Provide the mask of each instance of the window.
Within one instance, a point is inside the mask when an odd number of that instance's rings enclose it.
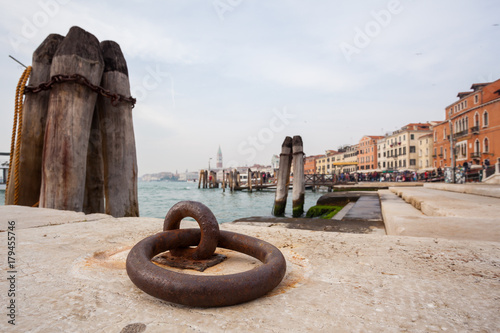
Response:
[[[483,114],[483,127],[487,127],[488,125],[488,112],[485,110]]]
[[[414,140],[414,134],[411,134],[410,136],[410,140]],[[437,140],[437,135],[436,138]]]
[[[414,159],[410,159],[410,166],[415,166],[416,164],[416,160]]]
[[[423,156],[422,155],[422,149],[419,149],[419,157]]]
[[[444,152],[444,159],[448,158],[447,157],[447,150],[445,147]]]
[[[446,135],[447,137],[446,132],[446,127],[444,127],[443,130],[443,140],[446,140]]]
[[[489,142],[488,138],[485,138],[483,142],[483,152],[485,153],[489,153]]]
[[[481,152],[480,151],[480,143],[478,139],[476,139],[474,146],[474,151],[477,153]]]
[[[474,103],[477,104],[478,102],[478,95],[475,95],[474,98]]]
[[[416,151],[416,147],[414,146],[410,146],[410,151],[408,152],[413,153],[417,152]]]
[[[479,118],[479,114],[477,111],[474,116],[474,126],[480,126]]]
[[[420,160],[419,163],[419,168],[423,168],[422,167],[423,163],[422,165],[422,160]]]
[[[467,108],[467,100],[465,100],[464,103],[464,108]]]

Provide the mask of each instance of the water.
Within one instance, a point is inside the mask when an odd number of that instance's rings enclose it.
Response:
[[[198,189],[198,183],[190,182],[138,182],[138,189],[140,216],[147,217],[164,218],[169,209],[177,202],[185,200],[199,201],[211,209],[219,223],[230,222],[240,218],[255,216],[272,217],[272,211],[275,195],[275,191],[255,191],[251,193],[244,191],[238,191],[231,193],[227,188],[225,193],[221,188],[215,189]],[[317,199],[324,193],[320,192],[316,192],[306,191],[304,207],[305,211],[316,204]],[[292,207],[291,190],[288,196],[287,205],[285,215],[291,217],[292,213]]]
[[[199,201],[209,207],[217,219],[219,223],[230,222],[240,218],[256,216],[271,217],[275,194],[275,191],[255,191],[251,193],[244,191],[238,191],[231,193],[227,188],[225,193],[221,188],[217,189],[198,189],[198,183],[190,182],[163,182],[139,182],[138,187],[139,209],[141,217],[145,217],[164,218],[169,209],[177,202],[185,200]],[[306,212],[310,207],[315,205],[317,200],[324,192],[316,192],[306,191],[304,208]],[[291,191],[290,189],[285,215],[292,216],[292,206]],[[0,190],[0,205],[4,205],[5,199],[5,191]]]

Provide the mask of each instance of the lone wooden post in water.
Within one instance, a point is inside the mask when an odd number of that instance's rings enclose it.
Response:
[[[251,192],[252,192],[252,172],[250,168],[248,168],[247,176],[248,182],[248,191]]]
[[[233,183],[234,185],[233,176],[233,172],[231,169],[228,174],[228,179],[230,192],[233,192],[234,191],[234,187]]]
[[[36,93],[27,93],[25,97],[23,110],[22,139],[19,154],[19,171],[18,205],[29,206],[33,206],[39,201],[41,181],[42,158],[45,128],[49,98],[49,91],[43,91]],[[60,43],[65,38],[57,34],[50,34],[40,45],[33,54],[32,59],[32,69],[28,85],[31,86],[38,86],[41,82],[46,82],[50,80],[50,70],[53,57]],[[15,167],[11,164],[9,172],[9,186],[6,193],[6,205],[16,204],[14,201],[15,182],[14,181]],[[15,156],[13,160],[17,160]]]
[[[280,156],[278,176],[274,207],[273,208],[273,215],[278,216],[283,216],[285,212],[288,190],[292,157],[292,137],[287,136],[282,144],[282,148]]]
[[[42,175],[40,197],[40,207],[66,210],[83,211],[88,145],[91,125],[97,94],[86,86],[75,82],[63,82],[54,85],[50,91],[45,134],[45,143],[42,164]],[[104,64],[100,45],[96,37],[80,28],[72,27],[59,46],[52,60],[50,75],[68,75],[79,74],[86,78],[92,85],[100,85]]]
[[[305,194],[304,171],[304,163],[303,142],[300,136],[293,136],[293,162],[294,166],[293,171],[293,183],[292,198],[293,208],[292,213],[293,217],[300,217],[304,212],[304,198]]]
[[[132,114],[132,104],[126,101],[122,101],[115,104],[111,99],[99,95],[97,101],[97,108],[102,136],[102,149],[104,164],[104,188],[106,208],[106,213],[115,217],[139,217],[137,186],[137,165],[136,152]],[[102,50],[105,66],[101,82],[103,88],[124,96],[130,96],[130,87],[127,64],[119,45],[112,41],[103,41],[100,45]]]

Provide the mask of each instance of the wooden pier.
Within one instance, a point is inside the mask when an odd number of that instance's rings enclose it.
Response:
[[[200,173],[199,188],[222,188],[224,192],[227,187],[231,191],[249,191],[276,190],[277,184],[275,178],[271,178],[271,182],[268,180],[264,181],[259,172],[249,170],[247,180],[243,181],[240,180],[240,173],[234,170],[224,172],[224,179],[217,179],[214,171],[211,178],[206,180],[203,169]],[[321,187],[325,187],[330,191],[337,185],[347,185],[347,182],[341,182],[335,175],[329,174],[304,174],[304,181],[306,189],[311,189],[314,191]],[[293,186],[293,177],[289,181],[289,186]]]

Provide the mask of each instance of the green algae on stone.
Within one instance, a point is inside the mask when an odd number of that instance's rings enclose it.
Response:
[[[320,205],[316,205],[316,206],[311,207],[306,214],[306,217],[311,218],[316,217],[320,217],[326,219],[328,219],[332,217],[339,211],[344,207],[340,206]]]

